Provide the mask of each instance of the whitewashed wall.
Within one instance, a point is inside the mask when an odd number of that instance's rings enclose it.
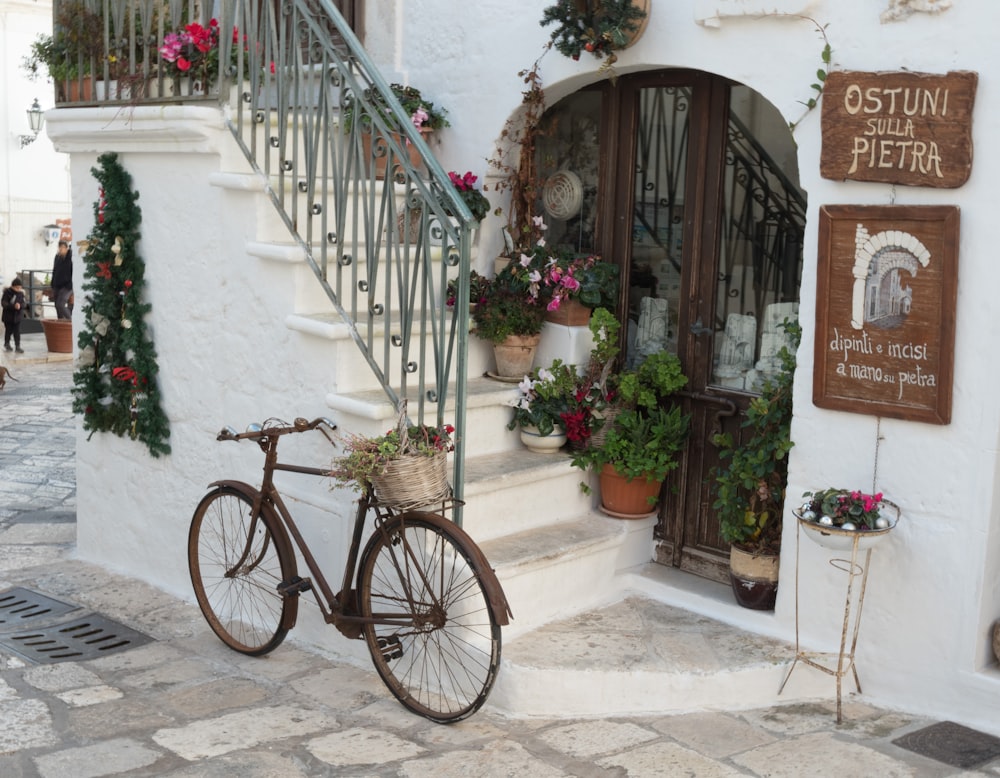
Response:
[[[1000,673],[988,654],[988,630],[1000,613],[1000,527],[997,472],[998,372],[992,346],[1000,334],[993,300],[1000,274],[995,255],[995,171],[1000,170],[993,136],[1000,114],[995,82],[1000,68],[994,49],[1000,6],[992,0],[963,0],[941,15],[916,14],[888,24],[879,20],[889,0],[826,0],[783,4],[826,25],[836,69],[980,72],[974,120],[975,163],[969,183],[956,191],[828,181],[819,177],[820,127],[818,111],[805,118],[796,132],[800,176],[810,200],[800,314],[805,330],[799,356],[789,494],[793,504],[805,490],[830,485],[866,487],[872,483],[877,421],[868,416],[819,410],[811,404],[816,280],[817,211],[822,204],[955,204],[962,210],[953,412],[949,426],[882,420],[877,485],[904,508],[904,520],[889,543],[875,552],[857,661],[867,698],[875,702],[957,720],[999,734]],[[227,206],[232,197],[206,185],[207,174],[221,165],[222,131],[196,108],[160,117],[178,133],[195,133],[182,146],[127,144],[121,134],[109,139],[97,116],[60,122],[58,148],[73,152],[74,222],[88,225],[96,189],[87,172],[96,151],[119,147],[142,195],[143,245],[163,390],[173,427],[171,458],[150,461],[138,445],[101,435],[79,441],[79,553],[189,597],[183,550],[189,515],[208,481],[230,472],[255,473],[260,454],[213,442],[221,423],[245,424],[266,408],[275,415],[321,415],[324,386],[335,378],[297,356],[281,320],[291,301],[276,295],[271,271],[242,254],[241,239],[250,225]],[[369,47],[391,80],[407,81],[450,110],[452,128],[442,133],[439,155],[445,168],[482,173],[506,118],[517,108],[523,86],[516,74],[539,56],[548,33],[533,23],[544,4],[489,0],[463,4],[458,15],[453,0],[372,1],[368,13]],[[758,90],[789,119],[798,119],[810,94],[823,43],[813,22],[795,17],[754,18],[723,16],[714,27],[696,20],[706,3],[655,1],[646,35],[619,59],[618,72],[667,67],[697,68],[726,76]],[[812,648],[829,648],[839,636],[845,578],[816,549],[803,544],[803,643]],[[600,77],[593,60],[570,61],[551,51],[543,60],[542,74],[551,102]],[[795,524],[786,516],[780,602],[766,630],[794,639]],[[499,242],[495,223],[485,225],[482,255]],[[317,520],[316,538],[337,545],[336,530]],[[720,2],[716,6],[739,9],[753,5]]]

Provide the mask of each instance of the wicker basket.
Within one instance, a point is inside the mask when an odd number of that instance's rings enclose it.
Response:
[[[447,476],[447,454],[442,452],[433,456],[407,456],[390,462],[383,474],[371,478],[377,500],[382,504],[397,510],[409,510],[438,503],[451,496],[451,489]]]
[[[593,447],[599,447],[603,446],[606,435],[614,425],[616,418],[622,409],[616,407],[612,407],[605,410],[602,415],[603,421],[602,425],[591,436],[589,445]]]

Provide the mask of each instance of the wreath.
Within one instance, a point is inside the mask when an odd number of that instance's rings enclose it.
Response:
[[[540,23],[543,27],[553,23],[557,25],[550,37],[559,53],[578,61],[582,51],[587,51],[599,59],[608,58],[607,66],[613,64],[617,58],[614,52],[623,49],[630,44],[646,16],[646,12],[631,0],[559,0],[556,4],[546,8]]]

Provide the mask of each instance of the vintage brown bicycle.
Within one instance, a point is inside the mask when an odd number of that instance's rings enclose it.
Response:
[[[300,594],[312,592],[325,620],[349,638],[364,638],[379,676],[405,707],[436,722],[449,723],[468,717],[482,706],[495,683],[501,655],[501,628],[511,616],[502,588],[481,550],[466,532],[440,513],[418,510],[399,512],[381,504],[370,490],[360,497],[340,592],[334,594],[274,484],[275,470],[326,477],[330,470],[278,462],[277,447],[282,436],[317,429],[333,442],[331,421],[298,419],[292,424],[271,419],[240,434],[229,426],[218,433],[217,440],[254,440],[266,455],[261,488],[236,480],[216,481],[194,511],[188,542],[189,569],[198,604],[213,631],[232,649],[250,655],[264,655],[277,647],[296,623]],[[369,513],[374,527],[362,550],[362,542]],[[310,575],[299,577],[296,547]]]

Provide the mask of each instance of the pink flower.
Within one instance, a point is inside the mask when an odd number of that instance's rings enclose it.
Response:
[[[421,128],[425,122],[429,119],[429,114],[422,108],[418,108],[411,117],[411,120],[415,127]]]

